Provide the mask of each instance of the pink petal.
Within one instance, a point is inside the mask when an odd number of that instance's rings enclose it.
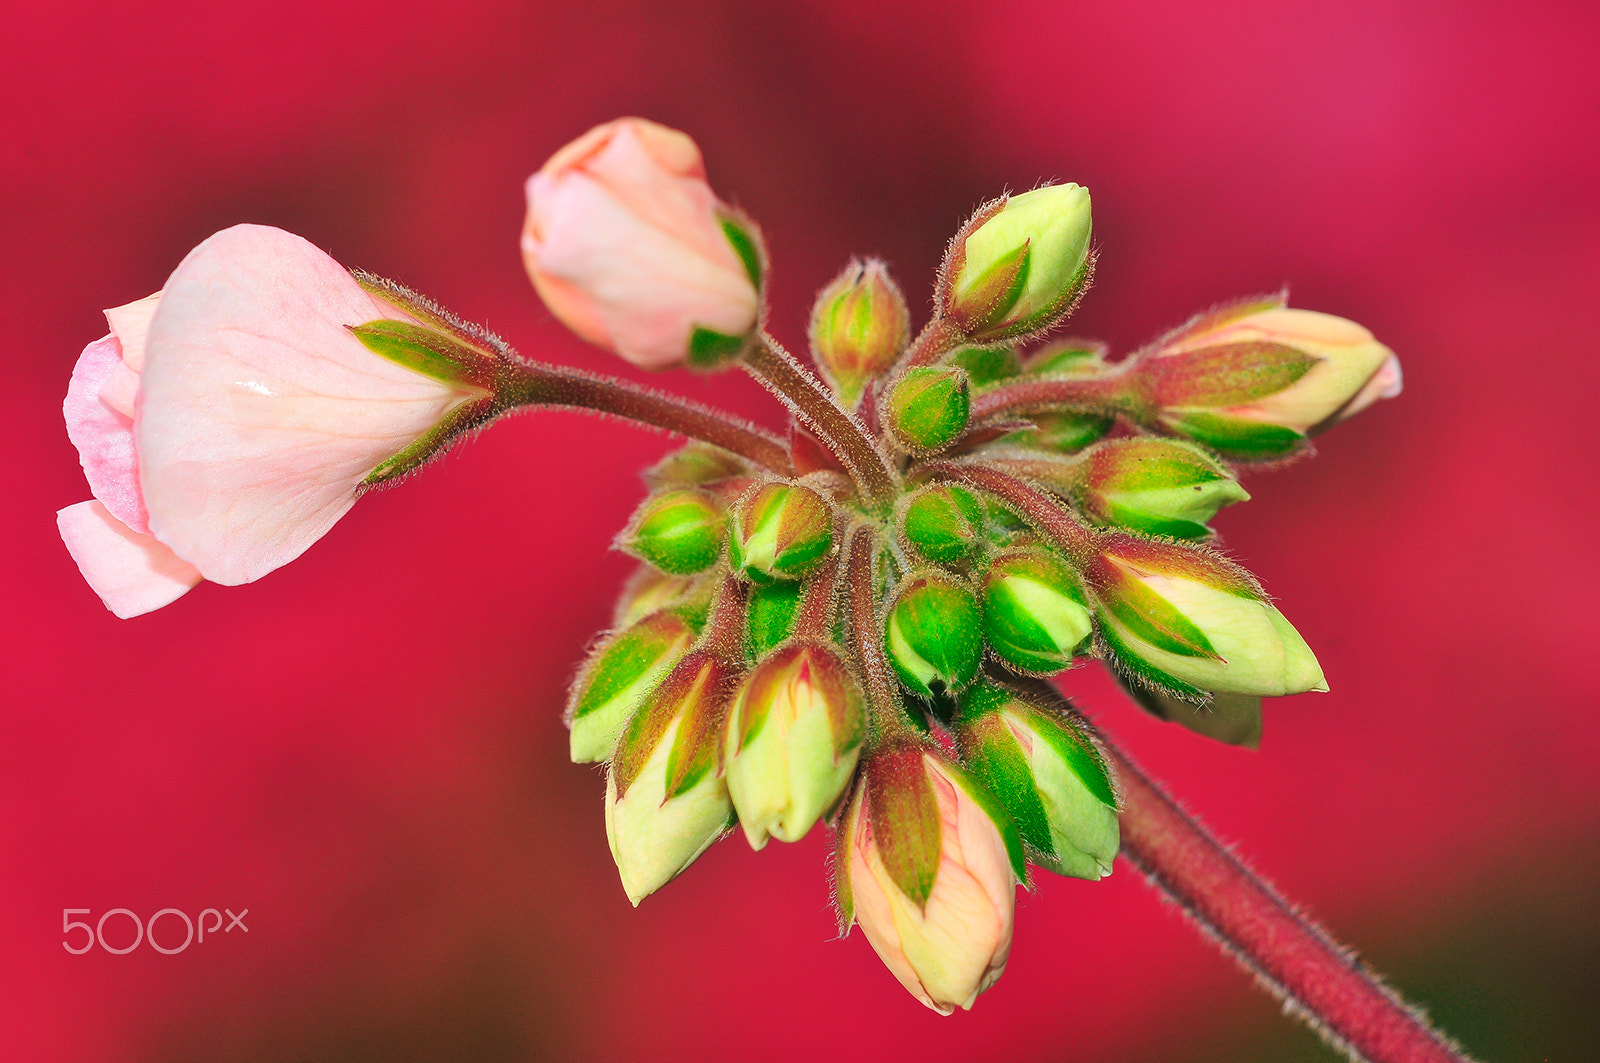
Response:
[[[375,467],[407,447],[478,391],[445,385],[375,355],[349,333],[346,326],[400,315],[394,308],[371,298],[344,269],[312,244],[280,229],[243,224],[216,234],[193,250],[168,280],[150,327],[135,431],[141,484],[152,532],[209,579],[229,586],[251,581],[299,556],[349,509],[363,480]]]
[[[86,581],[113,614],[124,619],[162,608],[188,591],[202,579],[200,573],[151,536],[134,532],[114,517],[100,501],[87,501],[57,511],[57,523],[62,539]]]
[[[111,515],[137,533],[149,533],[148,517],[139,488],[132,419],[102,401],[101,393],[107,382],[126,370],[117,338],[111,334],[86,346],[73,370],[63,410],[68,436],[79,452],[81,463],[92,494],[103,503]]]

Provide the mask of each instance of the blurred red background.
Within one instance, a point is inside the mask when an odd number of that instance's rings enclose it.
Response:
[[[1316,1059],[1318,1050],[1124,866],[1102,885],[1049,878],[1021,899],[1010,971],[971,1013],[940,1020],[903,994],[860,937],[834,941],[820,836],[755,854],[731,839],[636,911],[628,907],[605,846],[599,773],[566,763],[562,690],[629,567],[608,545],[642,492],[635,472],[671,445],[665,437],[568,413],[513,418],[398,490],[369,497],[300,561],[248,588],[202,587],[163,612],[119,623],[84,586],[54,532],[54,510],[89,497],[59,414],[72,361],[105,327],[98,311],[153,292],[192,244],[241,220],[284,226],[354,264],[414,285],[541,359],[619,372],[551,320],[526,284],[517,251],[522,179],[560,144],[607,117],[637,112],[696,136],[718,190],[763,222],[773,256],[774,332],[799,347],[810,297],[853,252],[886,256],[917,306],[952,228],[984,197],[1059,177],[1093,189],[1101,271],[1073,328],[1127,349],[1211,302],[1291,283],[1293,303],[1361,320],[1404,359],[1407,393],[1325,436],[1317,459],[1246,481],[1256,499],[1222,516],[1227,547],[1260,575],[1322,658],[1334,692],[1271,702],[1260,752],[1224,748],[1144,717],[1088,672],[1070,678],[1086,709],[1246,855],[1485,1056],[1575,1060],[1596,1038],[1600,809],[1595,693],[1597,297],[1600,292],[1600,10],[1588,3],[966,3],[457,3],[121,4],[66,0],[14,10],[0,53],[5,149],[0,284],[13,301],[5,392],[8,592],[0,630],[0,1055],[16,1060],[673,1059]],[[64,951],[61,910],[249,908],[246,925],[175,955]],[[747,378],[732,375],[652,381],[776,425],[777,409]]]

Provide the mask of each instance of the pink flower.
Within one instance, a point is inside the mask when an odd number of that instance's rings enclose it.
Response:
[[[948,1015],[958,1006],[969,1010],[978,994],[991,986],[1003,972],[1012,939],[1016,867],[997,823],[974,796],[975,782],[928,750],[890,754],[890,759],[910,761],[889,769],[889,776],[922,770],[936,803],[939,832],[936,865],[922,905],[902,888],[907,850],[927,845],[914,824],[873,823],[872,772],[883,765],[868,765],[869,778],[859,787],[843,827],[847,839],[848,887],[853,914],[875,951],[907,990],[928,1007]],[[900,875],[886,863],[883,845],[892,834]],[[905,802],[883,802],[903,814]]]
[[[158,295],[106,312],[112,333],[86,347],[74,371],[63,408],[69,436],[78,450],[94,499],[59,511],[60,534],[87,581],[116,616],[131,617],[166,605],[204,578],[230,586],[250,582],[299,556],[351,507],[369,473],[431,431],[463,404],[486,396],[479,388],[436,380],[374,354],[346,328],[380,319],[413,320],[396,307],[368,293],[346,270],[305,240],[276,228],[242,225],[215,234],[187,256]]]
[[[707,182],[700,152],[688,135],[642,119],[623,118],[598,126],[558,151],[526,184],[528,211],[521,242],[525,265],[535,287],[553,314],[579,335],[646,369],[662,369],[686,363],[713,364],[735,354],[759,322],[761,250],[753,227],[716,199]]]

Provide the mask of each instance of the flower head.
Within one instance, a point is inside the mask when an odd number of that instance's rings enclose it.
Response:
[[[736,355],[758,325],[763,254],[755,227],[717,199],[707,183],[701,153],[688,135],[640,118],[621,118],[597,127],[558,151],[526,184],[528,210],[522,238],[523,259],[533,284],[553,314],[576,333],[643,368],[660,369],[684,364],[715,365]]]
[[[87,346],[74,372],[63,412],[95,500],[60,511],[57,525],[85,577],[114,613],[127,618],[166,605],[203,578],[230,586],[250,582],[299,556],[347,511],[376,470],[404,454],[408,469],[443,446],[467,414],[487,407],[489,392],[463,380],[443,380],[376,354],[351,328],[385,320],[416,324],[412,314],[366,290],[351,274],[310,243],[281,229],[245,224],[220,232],[191,251],[158,296],[107,312],[112,334]]]

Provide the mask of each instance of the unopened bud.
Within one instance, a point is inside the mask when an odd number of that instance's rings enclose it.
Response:
[[[684,657],[631,719],[620,740],[608,776],[605,819],[611,850],[629,899],[634,905],[679,874],[731,826],[732,806],[718,766],[729,699],[738,677],[732,665],[711,653],[695,651]]]
[[[692,489],[664,491],[647,499],[636,512],[620,541],[624,550],[668,573],[679,575],[693,574],[710,567],[721,554],[726,527],[725,512],[720,501],[708,492]]]
[[[998,207],[981,209],[967,229],[956,237],[947,260],[939,302],[946,318],[975,343],[991,343],[1028,336],[1051,328],[1066,317],[1086,285],[1092,270],[1090,250],[1091,214],[1089,191],[1075,184],[1050,185],[1003,200]]]
[[[648,564],[643,564],[630,576],[616,602],[611,626],[616,629],[626,628],[663,608],[684,606],[696,591],[703,589],[703,577],[669,575]]]
[[[836,651],[820,643],[787,646],[765,658],[746,678],[735,697],[728,723],[725,757],[727,786],[750,846],[761,849],[770,836],[786,842],[798,841],[836,804],[854,774],[865,729],[864,699],[859,687]]]
[[[596,762],[610,758],[620,733],[636,710],[688,648],[695,634],[687,622],[671,611],[659,611],[605,639],[590,656],[573,685],[567,705],[571,759],[576,763]]]
[[[1250,498],[1229,471],[1198,446],[1150,437],[1131,437],[1100,443],[1084,456],[1075,497],[1085,514],[1100,525],[1118,525],[1147,533],[1192,539],[1207,538],[1211,533],[1208,523],[1222,507]]]
[[[1267,600],[1252,577],[1242,569],[1197,548],[1136,538],[1128,535],[1110,535],[1103,542],[1094,577],[1101,634],[1119,666],[1142,681],[1194,702],[1214,691],[1272,696],[1327,689],[1321,668],[1303,638]]]
[[[890,608],[886,628],[886,646],[889,660],[903,684],[914,694],[927,698],[956,694],[975,678],[982,660],[981,615],[977,599],[963,583],[936,571],[926,571],[912,576],[900,585]]]
[[[1030,376],[1075,377],[1103,375],[1110,370],[1105,361],[1110,349],[1101,341],[1079,338],[1065,338],[1046,344],[1033,352],[1023,361],[1022,371]]]
[[[772,481],[747,492],[732,509],[729,563],[735,572],[756,583],[799,579],[817,569],[832,547],[833,519],[829,503],[815,491],[804,486]]]
[[[1006,551],[991,562],[982,582],[983,632],[990,649],[1014,669],[1028,674],[1047,675],[1065,670],[1085,648],[1094,628],[1076,574],[1057,554],[1040,547],[1023,547]]]
[[[691,443],[668,454],[643,473],[646,483],[653,488],[696,486],[750,476],[750,466],[743,460],[721,448],[698,442]]]
[[[1059,874],[1094,880],[1110,875],[1119,844],[1117,804],[1107,765],[1093,743],[1077,722],[1062,714],[1041,708],[993,683],[984,682],[965,694],[957,735],[964,764],[998,798],[1010,814],[1033,863]]]
[[[915,551],[932,563],[947,567],[955,567],[969,560],[983,547],[986,536],[986,506],[967,489],[955,484],[939,484],[919,491],[910,497],[902,514],[902,526],[906,539]]]
[[[886,409],[889,428],[896,442],[907,451],[921,455],[936,453],[956,440],[967,427],[970,408],[970,390],[966,371],[956,367],[918,367],[910,370],[897,382],[888,397]]]
[[[1203,705],[1197,705],[1136,683],[1124,683],[1124,688],[1146,710],[1160,719],[1175,723],[1198,734],[1232,745],[1238,745],[1253,749],[1259,748],[1263,729],[1262,700],[1260,696],[1240,694],[1216,694]]]
[[[958,1007],[966,1008],[1003,973],[1012,937],[1015,884],[1024,877],[1023,850],[1014,825],[998,800],[970,775],[936,751],[915,745],[900,745],[877,751],[865,766],[841,826],[833,865],[842,932],[858,922],[872,947],[903,986],[925,1005],[946,1015]]]
[[[869,383],[892,366],[909,342],[910,316],[901,292],[889,276],[886,264],[876,259],[852,260],[842,273],[821,292],[813,308],[809,334],[816,363],[846,409],[854,409]]]
[[[1202,316],[1169,337],[1137,366],[1143,383],[1158,409],[1157,421],[1230,457],[1269,458],[1289,452],[1305,439],[1378,399],[1400,393],[1399,365],[1392,352],[1358,324],[1331,315],[1284,307],[1279,297],[1222,308]]]

